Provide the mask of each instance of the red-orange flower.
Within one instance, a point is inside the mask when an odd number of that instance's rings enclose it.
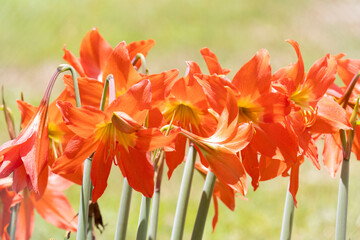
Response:
[[[0,148],[0,158],[2,157],[0,164],[0,177],[5,177],[14,171],[14,183],[13,187],[16,192],[18,192],[26,186],[41,196],[47,186],[48,170],[49,147],[48,112],[49,99],[51,91],[59,72],[56,72],[49,83],[49,84],[38,108],[36,112],[29,121],[29,122],[16,139],[10,141],[3,144]]]
[[[74,67],[81,77],[89,77],[101,81],[107,77],[107,75],[103,73],[106,66],[109,58],[113,52],[113,50],[109,43],[101,36],[96,28],[94,28],[85,35],[82,41],[80,48],[80,59],[76,58],[73,54],[64,47],[63,49],[65,53],[63,57],[68,63]],[[145,57],[149,50],[155,45],[155,41],[151,39],[149,40],[144,40],[130,43],[126,48],[129,56],[130,61],[137,55],[135,54],[142,53]],[[139,67],[142,62],[138,62],[136,66]]]
[[[134,85],[125,93],[112,102],[103,112],[91,106],[85,106],[79,109],[74,107],[70,103],[58,101],[58,104],[67,125],[77,136],[71,139],[66,148],[63,155],[55,163],[53,171],[59,173],[71,173],[77,170],[83,161],[91,154],[95,152],[92,162],[91,179],[94,186],[93,193],[93,201],[95,202],[103,193],[107,185],[107,179],[113,162],[118,165],[123,174],[128,180],[130,186],[147,197],[151,197],[154,190],[154,170],[148,152],[168,144],[169,140],[157,129],[153,128],[145,129],[142,125],[146,118],[148,109],[150,109],[151,95],[151,88],[148,79]]]

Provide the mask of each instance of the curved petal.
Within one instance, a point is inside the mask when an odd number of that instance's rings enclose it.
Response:
[[[238,90],[242,97],[251,96],[254,98],[256,98],[262,94],[269,92],[270,88],[271,80],[271,76],[270,57],[268,51],[265,49],[260,49],[256,54],[251,60],[241,67],[241,69],[237,72],[232,81],[232,83]]]
[[[149,40],[144,40],[133,42],[127,45],[127,49],[129,54],[129,57],[131,60],[135,58],[136,56],[136,54],[140,53],[144,55],[146,57],[151,48],[155,45],[155,41],[152,39],[147,39]],[[141,61],[138,61],[135,66],[139,69],[141,65]]]
[[[33,205],[41,217],[48,222],[59,228],[74,232],[77,230],[77,219],[75,211],[72,208],[70,203],[64,194],[60,191],[52,188],[48,188],[44,193],[40,199],[36,201],[33,201]]]
[[[23,129],[27,126],[30,121],[35,115],[37,111],[38,108],[26,102],[21,100],[17,100],[17,105],[19,110],[21,114],[21,128]]]
[[[82,66],[79,59],[75,57],[75,55],[73,53],[66,49],[66,47],[64,44],[63,49],[64,52],[63,59],[66,61],[78,72],[81,77],[85,77],[86,75]]]
[[[66,147],[62,156],[56,159],[52,167],[52,171],[57,174],[61,175],[66,174],[72,174],[77,172],[79,168],[81,168],[82,164],[88,156],[94,152],[98,146],[98,142],[94,142],[94,138],[85,139],[78,136],[74,136],[69,142]]]
[[[126,47],[126,43],[121,41],[114,49],[114,50],[110,56],[103,71],[103,83],[109,74],[112,74],[114,78],[116,88],[116,92],[121,93],[125,91],[131,86],[137,82],[141,80],[141,76],[137,72],[133,66],[130,59],[128,51]]]
[[[101,36],[96,28],[94,28],[85,35],[81,43],[80,50],[80,61],[86,75],[87,76],[92,78],[97,79],[101,76],[102,69],[104,69],[106,62],[113,50],[109,43]]]
[[[330,175],[330,176],[334,178],[339,168],[341,163],[343,160],[343,153],[341,141],[339,133],[336,133],[332,134],[325,134],[324,146],[323,151],[323,160],[324,166],[328,171]]]
[[[148,154],[135,149],[130,147],[127,149],[121,146],[118,149],[120,153],[119,166],[122,171],[123,175],[128,179],[129,184],[133,189],[142,193],[146,197],[151,198],[153,194],[154,190],[154,170]]]
[[[200,50],[200,52],[204,59],[206,63],[209,70],[210,74],[225,75],[229,73],[231,71],[228,69],[223,69],[220,64],[215,54],[209,49],[205,47]]]
[[[87,138],[93,135],[96,128],[96,125],[104,121],[106,117],[105,113],[98,109],[90,106],[85,106],[81,108],[77,108],[73,106],[70,102],[57,101],[57,105],[62,113],[64,122],[65,122],[68,128],[76,134],[83,138]]]

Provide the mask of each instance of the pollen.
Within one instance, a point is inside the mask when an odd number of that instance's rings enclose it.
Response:
[[[165,111],[163,111],[163,115],[166,120],[166,121],[170,122],[173,117],[175,117],[174,118],[173,122],[178,124],[182,127],[189,130],[190,129],[194,129],[194,126],[197,130],[198,129],[200,124],[203,117],[203,113],[202,110],[192,104],[188,102],[180,101],[177,101],[173,102],[168,102],[165,106]]]

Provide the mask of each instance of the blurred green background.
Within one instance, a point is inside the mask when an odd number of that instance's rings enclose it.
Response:
[[[284,40],[290,38],[298,40],[307,69],[311,66],[312,62],[328,53],[335,54],[343,52],[352,58],[360,58],[360,2],[347,0],[317,1],[250,0],[240,1],[217,0],[147,1],[143,0],[131,1],[107,0],[46,1],[40,0],[2,0],[0,10],[0,84],[5,87],[6,100],[18,118],[15,101],[23,91],[25,99],[35,105],[39,103],[47,83],[56,67],[62,63],[63,48],[64,43],[77,57],[81,40],[85,33],[94,27],[98,28],[103,37],[113,46],[124,40],[128,42],[150,38],[155,39],[157,43],[148,56],[147,61],[151,73],[161,72],[172,68],[178,68],[182,76],[185,71],[185,61],[192,60],[198,62],[204,71],[206,69],[199,52],[201,48],[207,46],[216,53],[223,67],[231,69],[230,77],[261,48],[269,49],[273,70],[297,61],[295,52]],[[282,178],[261,184],[256,193],[249,189],[248,201],[237,199],[235,212],[228,211],[221,203],[219,221],[216,231],[211,234],[212,205],[206,227],[204,239],[279,239],[284,200],[288,179]],[[319,173],[307,160],[301,170],[298,204],[295,214],[293,233],[293,239],[334,239],[338,178],[332,180],[323,168]],[[109,187],[99,202],[107,229],[101,234],[97,232],[98,239],[113,239],[122,182],[122,176],[114,166],[109,182]],[[159,239],[169,239],[171,231],[182,170],[178,168],[172,180],[164,182],[162,201],[160,211]],[[359,162],[351,161],[350,195],[348,225],[348,237],[352,239],[360,239],[360,208],[358,202],[360,198]],[[203,181],[199,174],[195,173],[194,185],[192,189],[184,239],[189,239],[194,221]],[[55,229],[37,216],[33,239],[63,239],[64,231]],[[140,195],[135,193],[133,197],[128,239],[135,239],[140,199]],[[75,185],[67,192],[76,210],[78,206],[79,188]],[[2,143],[7,140],[6,128],[2,117],[0,123],[0,137]],[[60,92],[62,88],[60,81],[56,85],[56,91]]]

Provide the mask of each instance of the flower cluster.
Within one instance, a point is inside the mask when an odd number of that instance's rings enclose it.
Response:
[[[152,39],[129,43],[121,42],[113,49],[96,28],[86,34],[81,44],[79,58],[64,47],[64,59],[81,75],[77,79],[82,106],[75,106],[74,84],[70,75],[63,75],[65,88],[53,103],[49,103],[50,93],[55,80],[51,81],[38,108],[22,100],[18,101],[22,130],[18,136],[0,147],[0,186],[1,208],[0,234],[7,238],[7,229],[10,218],[10,207],[20,204],[17,238],[27,239],[32,235],[34,207],[44,219],[69,231],[76,231],[75,214],[61,191],[71,183],[82,184],[84,159],[91,158],[92,201],[96,202],[106,190],[109,173],[113,165],[117,166],[132,188],[150,199],[154,195],[155,181],[161,165],[166,162],[168,179],[183,161],[187,161],[185,154],[189,145],[196,149],[200,157],[195,166],[204,176],[210,172],[217,176],[213,195],[216,212],[213,223],[215,228],[218,215],[217,198],[232,210],[235,206],[235,195],[239,194],[245,196],[247,191],[247,177],[251,176],[251,184],[255,191],[261,182],[280,176],[290,176],[290,191],[296,204],[300,166],[306,157],[319,169],[317,142],[324,139],[323,164],[333,178],[336,174],[344,156],[342,136],[348,136],[357,127],[351,117],[360,89],[356,77],[360,67],[360,60],[346,59],[343,54],[335,55],[328,54],[314,62],[306,73],[298,42],[287,40],[295,50],[297,62],[275,71],[271,69],[269,52],[263,48],[238,70],[231,80],[227,76],[230,70],[222,67],[214,53],[207,48],[200,49],[210,74],[205,74],[195,62],[188,61],[186,75],[180,78],[176,69],[150,75],[147,70],[140,74],[137,69],[146,69],[144,58],[155,43]],[[360,159],[360,131],[355,131],[352,150]],[[338,75],[345,85],[341,87],[334,82]]]

